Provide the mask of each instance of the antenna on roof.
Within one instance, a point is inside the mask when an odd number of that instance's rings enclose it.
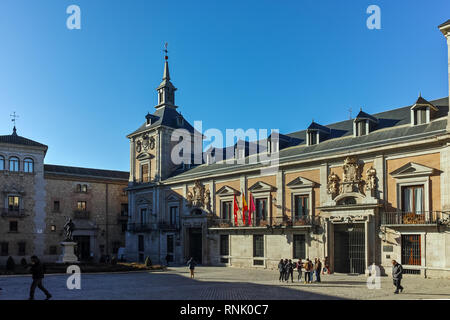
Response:
[[[348,110],[349,114],[349,118],[351,121],[352,117],[352,108],[349,108]]]

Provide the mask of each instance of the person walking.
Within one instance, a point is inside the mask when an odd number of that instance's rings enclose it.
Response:
[[[284,279],[284,263],[283,259],[281,259],[278,265],[278,269],[280,274],[279,276],[279,280],[281,283]]]
[[[297,263],[296,262],[296,267],[298,274],[298,282],[300,282],[302,277],[302,269],[303,265],[302,260],[300,257]]]
[[[190,276],[192,280],[194,277],[194,273],[195,267],[197,264],[192,256],[189,261],[188,260],[187,265],[189,266],[190,272]]]
[[[314,269],[316,278],[316,282],[321,282],[321,278],[320,277],[322,265],[320,259],[318,258],[316,258],[315,261]]]
[[[44,300],[49,300],[52,296],[44,287],[42,283],[44,276],[44,268],[37,256],[33,255],[31,258],[31,266],[30,271],[32,275],[32,279],[33,279],[30,289],[29,300],[34,300],[34,295],[36,287],[37,287],[46,295],[46,299]]]
[[[323,274],[325,274],[325,272],[328,274],[330,274],[329,265],[329,261],[328,257],[325,257],[324,262],[324,267],[322,273]]]
[[[287,264],[286,267],[286,282],[288,282],[290,276],[291,279],[292,284],[293,282],[293,272],[294,266],[291,259],[289,259]]]
[[[393,283],[396,288],[395,294],[398,294],[400,289],[400,293],[401,291],[402,293],[404,288],[401,285],[401,281],[402,277],[403,269],[402,265],[397,262],[396,260],[392,260],[392,264],[393,266],[392,271]]]

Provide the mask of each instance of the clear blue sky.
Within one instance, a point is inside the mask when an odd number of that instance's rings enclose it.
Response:
[[[414,103],[420,91],[425,98],[434,100],[448,95],[446,41],[436,26],[450,18],[450,0],[419,1],[409,0],[334,1],[290,0],[164,1],[138,0],[130,1],[108,0],[47,0],[43,1],[1,0],[0,8],[0,135],[12,133],[12,125],[9,115],[15,110],[20,116],[17,124],[18,134],[49,145],[46,163],[123,170],[129,170],[129,144],[125,136],[143,123],[145,114],[153,111],[157,100],[155,89],[161,81],[163,66],[162,49],[164,42],[168,41],[172,81],[178,89],[176,100],[179,110],[189,121],[202,120],[205,128],[274,128],[285,134],[306,128],[313,117],[316,122],[325,124],[348,119],[350,106],[356,112],[362,106],[366,112],[373,113]],[[66,8],[73,3],[81,7],[82,30],[67,30],[66,25]],[[366,26],[366,9],[371,3],[381,7],[382,30],[369,30]]]

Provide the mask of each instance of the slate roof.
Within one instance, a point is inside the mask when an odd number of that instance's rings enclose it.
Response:
[[[353,120],[346,120],[325,126],[330,129],[330,135],[328,139],[316,145],[306,146],[306,130],[294,132],[286,135],[301,141],[298,145],[281,150],[279,154],[279,162],[282,164],[294,160],[299,160],[311,158],[315,158],[342,151],[352,151],[365,150],[368,148],[424,138],[430,136],[446,132],[447,118],[441,118],[447,116],[449,109],[449,105],[448,98],[442,98],[430,102],[438,109],[435,113],[434,119],[438,119],[427,124],[411,126],[410,111],[411,105],[371,115],[378,120],[369,135],[353,137]],[[237,164],[215,163],[207,165],[201,165],[166,180],[166,182],[174,182],[181,179],[196,178],[212,174],[225,173],[232,173],[239,169],[252,169],[261,168],[261,164]]]
[[[127,136],[127,138],[139,133],[143,132],[152,128],[155,128],[162,125],[165,126],[176,129],[180,128],[185,129],[191,133],[194,133],[194,129],[190,123],[185,119],[182,126],[179,126],[176,118],[182,115],[173,108],[164,106],[165,107],[158,108],[153,114],[153,119],[151,125],[147,126],[146,121],[135,131]]]
[[[128,181],[129,177],[129,172],[98,169],[75,167],[44,164],[44,172],[46,173],[60,175],[78,176],[82,176],[98,178],[102,178]]]
[[[12,144],[19,145],[29,146],[38,147],[42,147],[47,149],[48,147],[45,145],[29,139],[25,138],[16,134],[16,129],[14,128],[13,134],[0,136],[0,143]]]

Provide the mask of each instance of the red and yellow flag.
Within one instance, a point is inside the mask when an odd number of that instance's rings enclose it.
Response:
[[[238,221],[237,214],[239,210],[239,207],[237,203],[236,195],[234,195],[234,218],[235,226],[238,226]]]
[[[246,201],[244,193],[242,193],[242,205],[243,203],[242,212],[243,223],[245,226],[246,222],[246,215],[245,217],[247,210],[248,212],[248,207]]]

